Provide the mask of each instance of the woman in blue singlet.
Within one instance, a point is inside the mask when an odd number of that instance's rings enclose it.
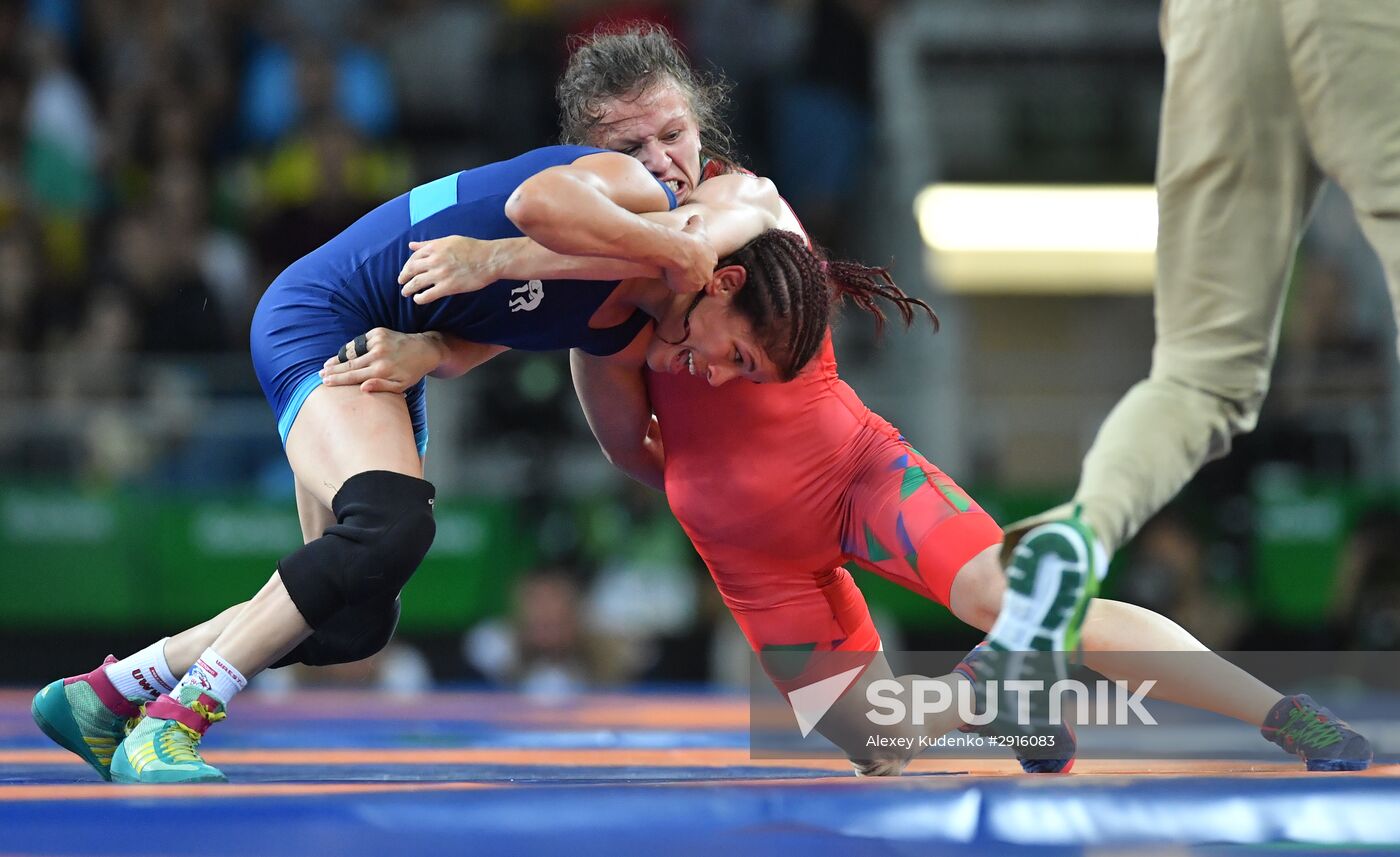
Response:
[[[596,355],[649,347],[648,322],[678,333],[685,346],[655,345],[677,371],[728,364],[728,377],[786,381],[805,363],[827,325],[831,306],[815,269],[784,273],[755,240],[776,224],[780,201],[767,180],[738,176],[711,199],[676,208],[676,183],[657,179],[631,156],[585,147],[560,145],[432,181],[378,207],[281,274],[265,293],[253,320],[251,340],[255,370],[274,411],[294,478],[305,545],[282,558],[269,581],[251,600],[124,659],[49,685],[35,698],[34,717],[44,731],[110,779],[142,783],[223,781],[224,776],[199,756],[198,741],[248,679],[271,664],[326,664],[362,660],[386,644],[398,620],[400,591],[432,544],[434,487],[421,477],[426,428],[421,384],[400,393],[322,384],[321,370],[349,340],[352,359],[368,348],[365,330],[390,328],[478,342],[477,351],[444,350],[444,373],[458,373],[508,347],[535,350],[576,349]],[[479,289],[434,302],[404,295],[396,279],[417,242],[448,234],[519,241],[532,249],[506,258]],[[736,295],[747,278],[734,312],[695,311],[703,294]],[[715,269],[716,260],[747,245],[746,264]],[[140,702],[145,717],[128,736],[124,729]],[[535,278],[513,276],[515,265]]]

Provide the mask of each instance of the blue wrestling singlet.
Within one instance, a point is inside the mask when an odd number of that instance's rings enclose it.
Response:
[[[376,326],[413,334],[433,330],[475,342],[535,351],[579,348],[596,356],[614,353],[631,343],[649,318],[638,310],[624,323],[605,329],[590,328],[589,321],[616,288],[618,281],[550,280],[501,280],[473,293],[454,295],[421,306],[402,296],[396,277],[410,255],[408,243],[456,234],[482,239],[520,237],[522,233],[504,214],[505,202],[520,184],[540,171],[606,150],[576,146],[556,146],[533,150],[513,159],[466,170],[432,181],[377,207],[321,247],[289,266],[270,286],[258,304],[249,336],[255,372],[276,415],[283,444],[305,398],[320,384],[319,369],[346,343]],[[406,394],[420,453],[427,443],[425,384],[422,380]],[[670,189],[660,184],[673,209],[677,203]]]

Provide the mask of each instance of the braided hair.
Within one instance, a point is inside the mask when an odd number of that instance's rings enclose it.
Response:
[[[877,335],[882,332],[886,317],[878,299],[893,303],[906,327],[912,326],[917,309],[928,315],[936,333],[939,327],[939,317],[925,301],[908,296],[892,281],[887,269],[846,261],[827,261],[819,250],[810,249],[800,236],[783,229],[769,229],[723,260],[716,266],[741,265],[747,273],[746,285],[737,292],[730,306],[748,321],[756,339],[778,368],[781,382],[791,381],[816,354],[822,344],[836,307],[847,297],[875,317]],[[684,334],[677,344],[689,336],[689,316],[705,293],[699,293],[684,317]]]
[[[693,68],[676,39],[662,26],[643,23],[612,31],[605,24],[590,35],[571,38],[569,62],[555,89],[560,113],[561,143],[591,145],[603,117],[605,103],[617,100],[629,101],[640,97],[655,86],[669,81],[675,84],[688,101],[700,134],[702,157],[730,165],[735,164],[732,135],[719,113],[727,100],[730,85],[721,77],[707,75]]]

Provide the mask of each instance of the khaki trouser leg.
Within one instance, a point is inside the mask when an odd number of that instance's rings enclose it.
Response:
[[[1303,118],[1318,164],[1349,194],[1360,226],[1382,262],[1394,307],[1400,306],[1400,0],[1283,0],[1283,28],[1290,45],[1291,69]]]
[[[1400,324],[1400,25],[1400,0],[1165,0],[1162,19],[1167,65],[1158,166],[1160,225],[1156,306],[1158,339],[1150,379],[1134,387],[1108,417],[1087,457],[1076,501],[1111,551],[1122,545],[1208,461],[1229,451],[1231,436],[1254,428],[1276,348],[1279,316],[1296,244],[1325,172],[1349,194],[1361,228],[1380,258]],[[1032,523],[1069,511],[1068,505],[1009,528],[1008,545]]]
[[[1156,295],[1157,339],[1150,378],[1134,387],[1108,416],[1086,458],[1076,502],[1109,551],[1116,550],[1181,489],[1205,462],[1228,452],[1232,435],[1254,428],[1276,349],[1281,308],[1297,242],[1322,181],[1311,161],[1292,86],[1277,0],[1170,0],[1162,9],[1167,70],[1158,158],[1159,228]]]

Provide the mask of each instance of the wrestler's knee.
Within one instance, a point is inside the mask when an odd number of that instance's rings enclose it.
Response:
[[[369,471],[349,478],[335,496],[332,507],[338,521],[321,536],[279,561],[279,573],[290,597],[310,626],[318,630],[330,617],[348,607],[393,601],[415,571],[432,543],[436,531],[432,515],[433,485],[421,479],[387,471]]]
[[[386,601],[366,603],[346,608],[328,619],[308,638],[272,666],[276,668],[298,663],[313,666],[324,666],[356,662],[372,656],[385,648],[394,635],[400,617],[401,603],[397,597]]]
[[[1000,611],[1005,590],[1005,579],[1000,560],[1000,549],[998,545],[978,553],[961,568],[953,582],[949,598],[949,609],[963,622],[984,631],[992,627]]]

